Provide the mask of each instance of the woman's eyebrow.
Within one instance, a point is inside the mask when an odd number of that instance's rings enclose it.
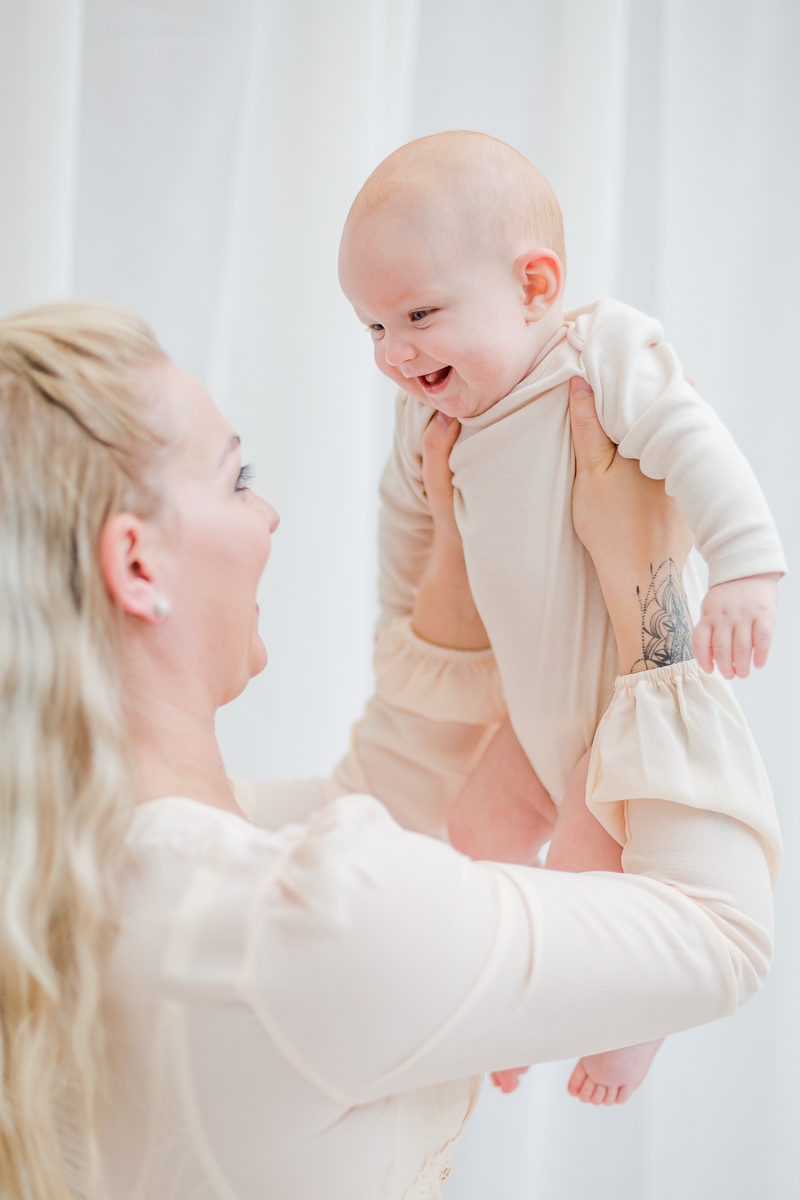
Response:
[[[219,464],[217,464],[221,467],[230,453],[238,448],[242,444],[239,435],[234,434],[230,439],[220,457]]]

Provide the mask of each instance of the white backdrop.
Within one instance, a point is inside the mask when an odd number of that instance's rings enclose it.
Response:
[[[284,517],[260,597],[271,667],[219,720],[230,768],[273,777],[325,772],[340,753],[370,686],[370,627],[374,610],[376,480],[391,428],[390,398],[370,362],[368,342],[338,291],[335,269],[338,232],[355,191],[378,160],[407,137],[453,127],[484,130],[511,142],[545,170],[563,204],[568,245],[570,302],[611,294],[659,315],[701,392],[716,405],[755,465],[779,521],[791,563],[798,562],[798,385],[793,350],[798,313],[800,174],[798,155],[800,7],[794,0],[273,0],[0,0],[0,310],[68,294],[98,295],[131,304],[147,317],[171,354],[205,380],[236,425],[258,470],[257,485]],[[770,768],[785,824],[788,857],[778,893],[778,957],[768,985],[738,1018],[668,1040],[642,1090],[621,1110],[587,1110],[564,1094],[569,1063],[539,1067],[511,1099],[488,1092],[458,1150],[448,1200],[772,1200],[800,1197],[800,817],[798,813],[798,584],[791,578],[782,585],[782,620],[768,668],[738,689]]]

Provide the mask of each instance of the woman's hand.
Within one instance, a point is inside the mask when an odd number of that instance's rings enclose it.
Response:
[[[575,377],[570,382],[570,418],[577,472],[573,490],[573,523],[577,534],[593,560],[616,636],[622,669],[626,673],[658,667],[692,658],[692,624],[683,588],[681,573],[694,539],[674,500],[667,496],[663,482],[644,477],[637,461],[624,458],[602,429],[596,414],[593,394],[585,380]]]
[[[470,650],[487,649],[490,643],[471,594],[464,560],[462,544],[454,513],[452,475],[449,465],[449,457],[460,431],[458,420],[437,412],[430,422],[423,437],[423,480],[433,520],[433,541],[430,556],[418,588],[412,619],[412,628],[419,637],[431,643],[455,649]]]

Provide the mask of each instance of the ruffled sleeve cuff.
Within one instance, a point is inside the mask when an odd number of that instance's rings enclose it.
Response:
[[[730,816],[755,830],[763,843],[774,885],[780,866],[782,847],[774,801],[764,765],[740,709],[730,692],[714,676],[705,674],[694,659],[653,670],[617,677],[611,702],[600,723],[593,744],[587,786],[587,807],[621,846],[626,844],[625,801],[642,798],[661,799]]]
[[[376,694],[399,709],[434,720],[479,724],[488,724],[503,720],[508,714],[493,650],[465,651],[446,648],[423,641],[412,630],[410,617],[395,620],[377,639],[375,650]]]

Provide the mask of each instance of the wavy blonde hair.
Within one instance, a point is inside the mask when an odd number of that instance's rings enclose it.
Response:
[[[0,1073],[0,1175],[3,1198],[53,1200],[97,1193],[100,1172],[95,1132],[103,1091],[102,973],[119,910],[115,881],[132,803],[128,755],[121,716],[116,614],[98,566],[98,538],[108,516],[125,508],[148,516],[158,505],[154,468],[166,441],[156,431],[143,383],[143,368],[164,356],[150,331],[136,316],[116,307],[73,302],[47,306],[0,321]]]

